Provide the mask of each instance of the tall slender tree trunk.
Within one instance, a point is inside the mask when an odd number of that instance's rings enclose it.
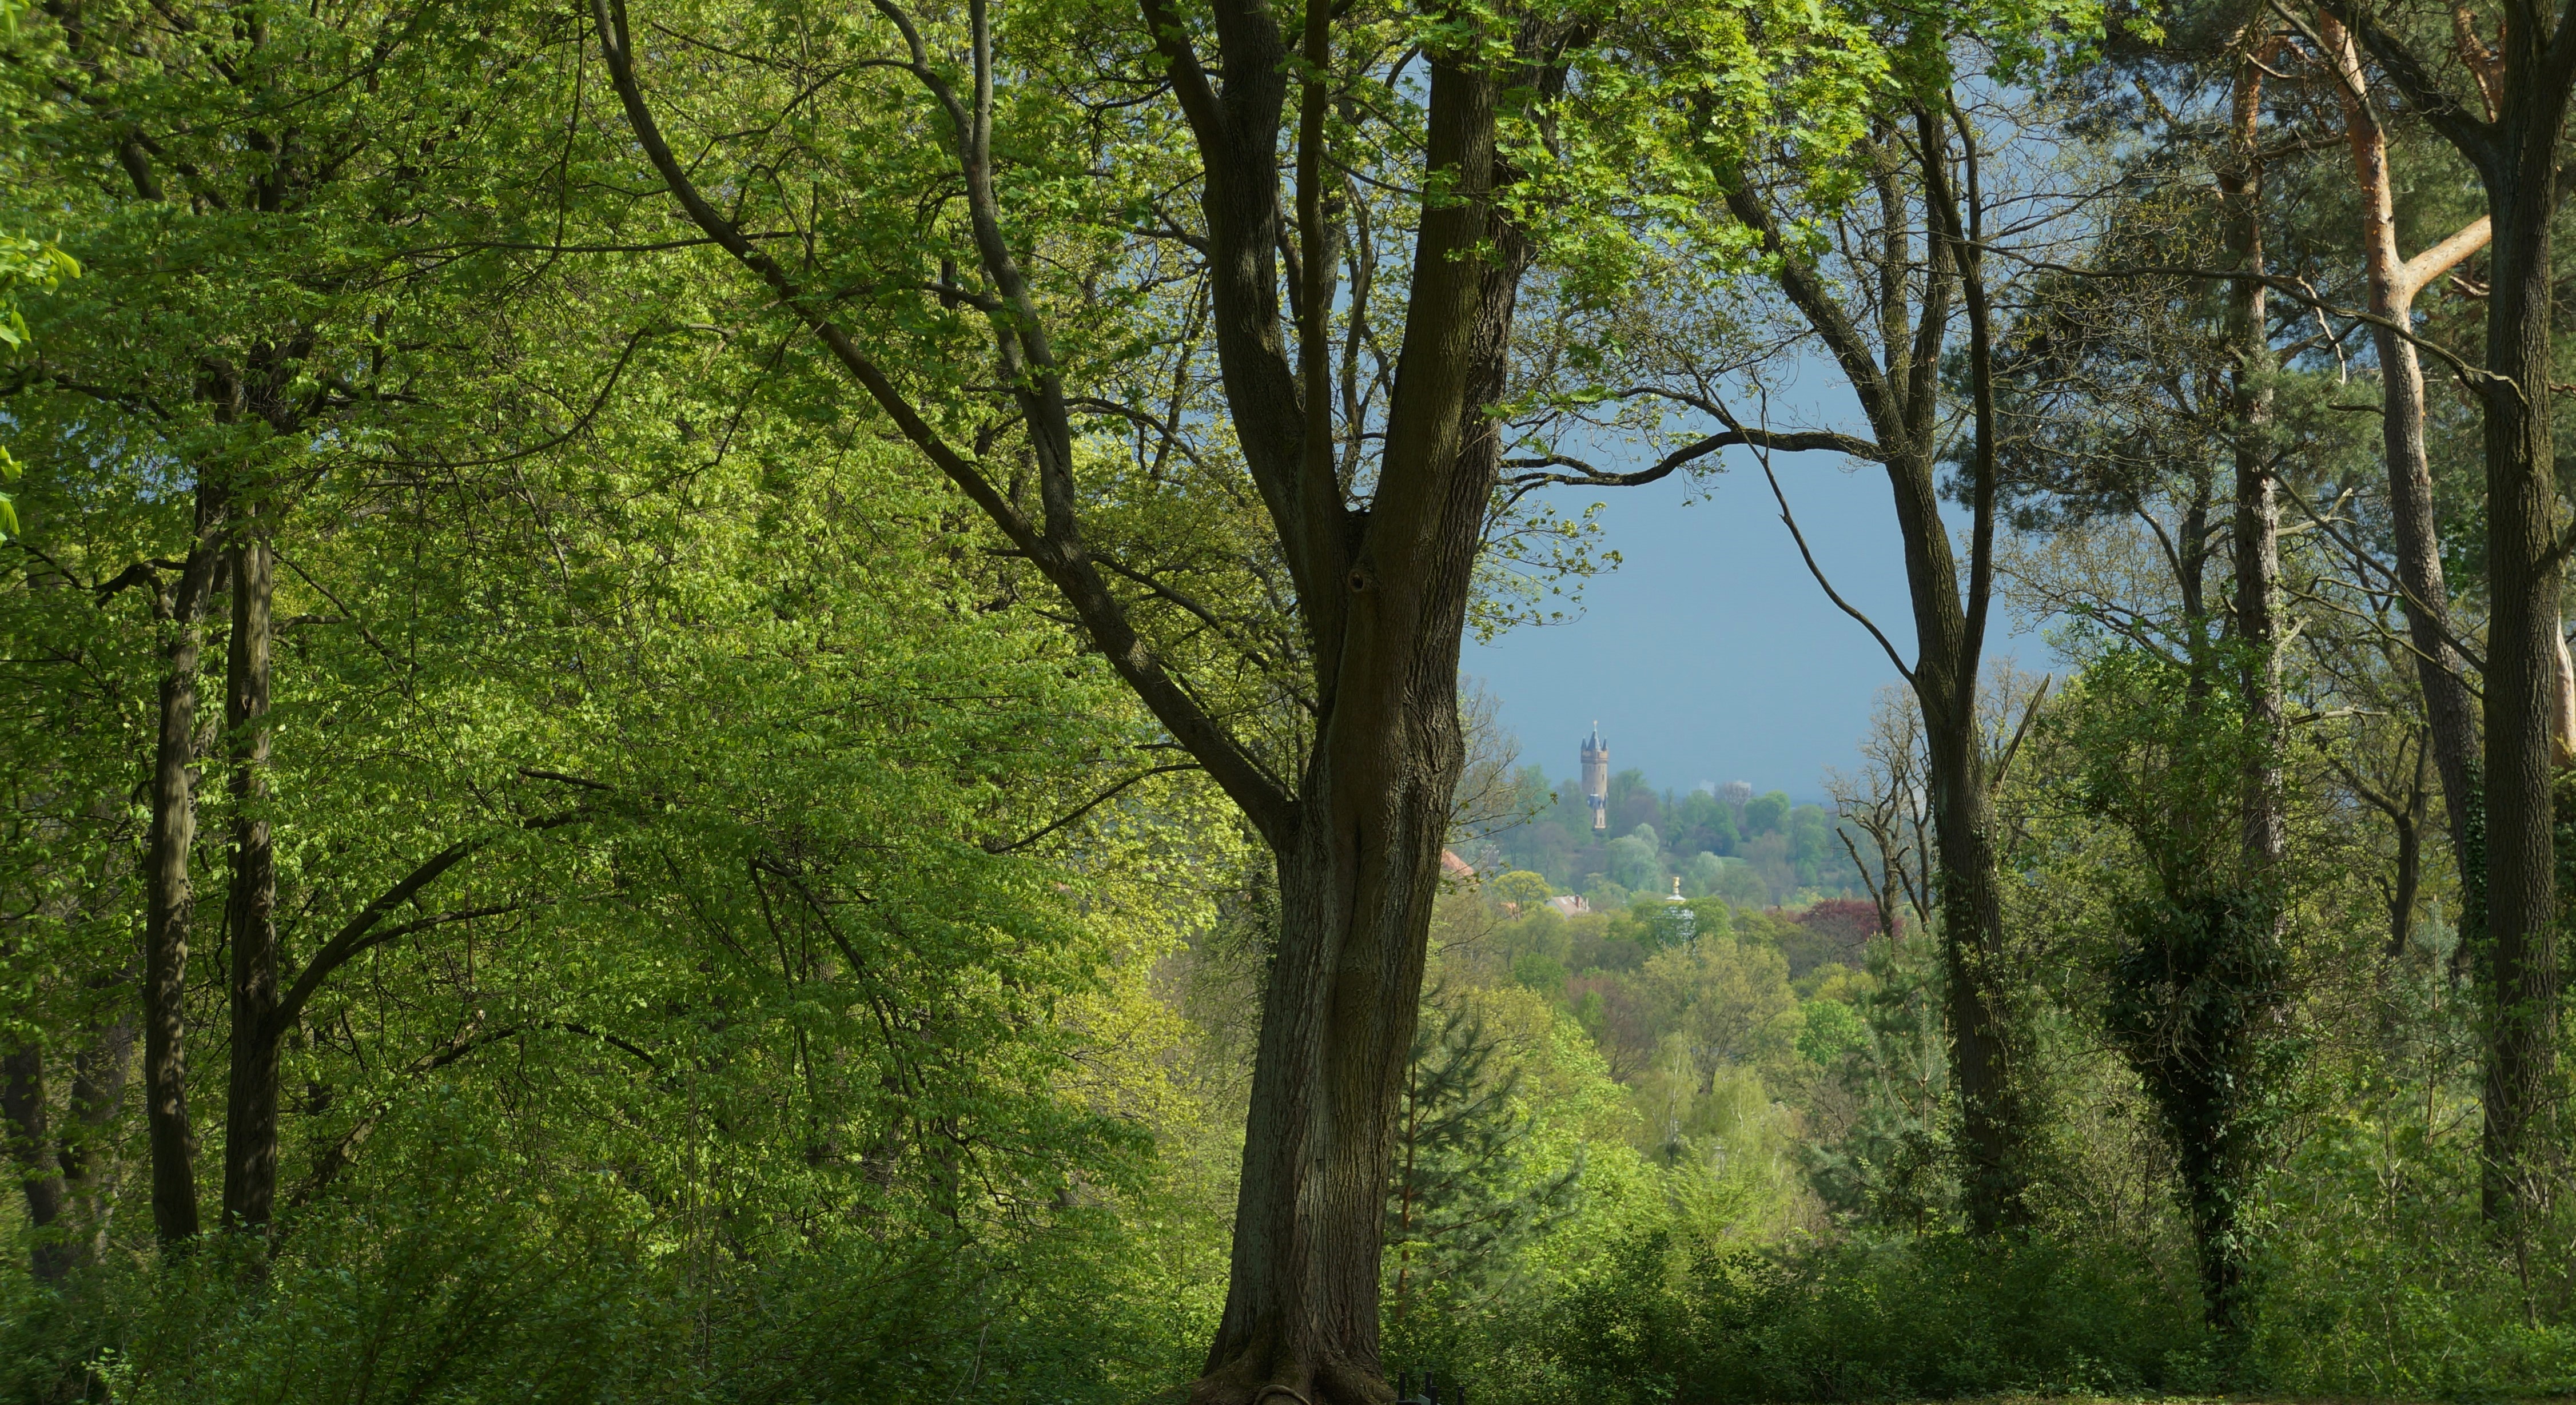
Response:
[[[1918,655],[1907,676],[1924,722],[1945,989],[1945,1026],[1960,1115],[1964,1197],[1971,1230],[1989,1235],[2027,1222],[2029,1112],[2017,1060],[2019,1023],[2013,1009],[1978,679],[1991,594],[1997,481],[1991,314],[1982,279],[1981,211],[1973,146],[1949,140],[1954,110],[1922,108],[1913,114],[1930,254],[1911,326],[1903,302],[1913,260],[1893,164],[1882,168],[1879,265],[1884,269],[1875,346],[1823,276],[1794,252],[1772,210],[1752,190],[1729,189],[1725,204],[1777,259],[1778,285],[1829,349],[1861,402],[1890,485],[1902,546]],[[1938,369],[1955,293],[1967,315],[1974,419],[1971,542],[1964,574],[1945,522],[1936,471],[1941,432]],[[1964,197],[1951,186],[1954,159],[1968,176]]]
[[[2482,1144],[2482,1202],[2489,1224],[2513,1236],[2524,1232],[2524,1212],[2542,1202],[2555,1110],[2560,987],[2554,854],[2559,607],[2564,564],[2557,540],[2555,454],[2551,434],[2551,217],[2556,205],[2558,147],[2576,74],[2576,25],[2526,0],[2506,0],[2494,49],[2476,35],[2465,9],[2456,16],[2461,62],[2477,83],[2486,113],[2483,121],[2375,11],[2351,0],[2318,0],[2368,50],[2414,109],[2476,168],[2487,198],[2491,245],[2484,365],[2470,380],[2482,400],[2490,605],[2484,696],[2486,927],[2490,1001]]]
[[[2230,261],[2243,276],[2225,284],[2233,485],[2231,601],[2240,693],[2251,743],[2238,776],[2236,901],[2211,904],[2211,913],[2239,912],[2242,929],[2220,918],[2211,926],[2250,948],[2227,960],[2204,959],[2189,981],[2197,999],[2224,1008],[2278,1000],[2278,993],[2253,984],[2270,965],[2261,958],[2277,950],[2281,923],[2280,865],[2286,853],[2287,825],[2279,752],[2285,725],[2281,680],[2281,581],[2278,478],[2272,443],[2273,393],[2267,287],[2256,278],[2268,271],[2263,231],[2264,172],[2260,153],[2264,66],[2278,45],[2259,41],[2239,61],[2233,83],[2229,162],[2219,179]],[[2180,1018],[2200,1038],[2178,1037],[2168,1059],[2207,1066],[2162,1071],[2197,1246],[2207,1322],[2232,1338],[2246,1330],[2241,1296],[2248,1257],[2239,1208],[2251,1169],[2242,1153],[2258,1113],[2241,1079],[2246,1046],[2263,1038],[2259,1012],[2233,1027],[2199,1030],[2190,1014]],[[2178,897],[2205,900],[2230,880],[2212,874],[2213,888]]]
[[[2010,975],[2002,945],[2003,917],[1996,872],[1992,806],[1973,688],[1946,690],[1938,712],[1919,686],[1926,713],[1927,757],[1939,862],[1938,905],[1945,973],[1944,995],[1953,1071],[1960,1103],[1966,1199],[1971,1231],[1988,1235],[2027,1221],[2028,1172],[2024,1150],[2028,1120],[2010,1034],[2014,1021],[2008,995]]]
[[[264,810],[269,796],[272,559],[265,510],[243,515],[231,549],[233,612],[227,672],[227,726],[233,805],[232,870],[228,917],[231,958],[231,1064],[228,1085],[223,1203],[226,1229],[263,1231],[272,1219],[277,1172],[279,1040],[270,1023],[278,1002],[278,939],[275,918],[276,874],[270,822]]]
[[[2426,387],[2417,347],[2397,329],[2411,327],[2414,300],[2424,285],[2486,245],[2489,221],[2483,217],[2410,261],[2400,256],[2386,134],[2368,100],[2367,79],[2349,34],[2329,12],[2319,12],[2319,28],[2338,70],[2338,92],[2362,210],[2368,309],[2381,322],[2370,329],[2383,380],[2382,438],[2401,602],[2424,704],[2434,768],[2442,786],[2446,823],[2461,884],[2459,934],[2463,952],[2481,941],[2485,904],[2484,807],[2477,715],[2467,679],[2467,661],[2454,644],[2426,436]]]
[[[1938,397],[1928,380],[1911,400],[1911,450],[1888,460],[1907,556],[1918,646],[1915,686],[1925,717],[1937,840],[1941,852],[1943,931],[1951,1037],[1967,1159],[1967,1200],[1971,1229],[1988,1234],[2027,1223],[2031,1118],[2020,1054],[2023,1024],[2015,1011],[1999,880],[1991,772],[1977,692],[1993,585],[1993,545],[1999,485],[1992,308],[1983,277],[1982,196],[1973,134],[1954,103],[1964,188],[1953,188],[1950,141],[1941,114],[1918,110],[1917,127],[1936,251],[1945,251],[1967,320],[1972,432],[1970,548],[1964,586],[1939,509],[1932,457]],[[1938,301],[1927,298],[1925,317],[1940,315]]]
[[[2564,93],[2540,95],[2525,83],[2508,86],[2500,119],[2522,139],[2502,144],[2487,179],[2493,240],[2483,392],[2491,601],[2487,675],[2488,929],[2493,1008],[2485,1091],[2483,1204],[2491,1220],[2508,1223],[2542,1198],[2555,1094],[2560,988],[2553,833],[2558,630],[2563,567],[2557,548],[2556,469],[2550,422],[2551,242],[2554,137],[2564,108]],[[2531,43],[2508,32],[2508,48]]]
[[[160,687],[145,876],[144,1074],[155,1230],[163,1244],[181,1244],[199,1233],[194,1164],[195,1146],[187,1100],[185,996],[190,931],[194,906],[191,866],[196,827],[197,693],[204,618],[223,554],[226,501],[221,484],[207,477],[196,490],[196,535],[162,613],[164,663]]]
[[[2281,776],[2272,745],[2281,735],[2279,493],[2270,440],[2273,405],[2267,287],[2253,277],[2240,277],[2226,285],[2234,482],[2233,540],[2235,637],[2244,650],[2240,685],[2254,730],[2268,743],[2249,756],[2243,780],[2242,849],[2249,879],[2260,884],[2284,855],[2286,832]],[[2238,66],[2232,99],[2230,164],[2221,177],[2230,259],[2239,272],[2259,276],[2267,271],[2262,229],[2263,173],[2259,151],[2263,71],[2267,51],[2247,54]]]

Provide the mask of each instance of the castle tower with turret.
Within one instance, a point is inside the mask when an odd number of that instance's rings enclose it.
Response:
[[[1596,833],[1607,832],[1606,810],[1609,754],[1606,745],[1598,735],[1598,724],[1596,720],[1591,736],[1580,745],[1580,769],[1581,785],[1592,812],[1592,827]]]

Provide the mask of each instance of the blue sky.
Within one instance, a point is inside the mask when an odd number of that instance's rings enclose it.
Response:
[[[1585,584],[1581,616],[1568,624],[1515,629],[1483,647],[1470,640],[1461,668],[1498,699],[1502,721],[1519,738],[1523,763],[1541,763],[1553,779],[1574,775],[1577,743],[1597,717],[1616,769],[1639,768],[1658,787],[1684,791],[1702,782],[1740,779],[1805,800],[1822,800],[1824,767],[1851,766],[1878,688],[1900,681],[1878,644],[1825,597],[1802,563],[1753,456],[1728,451],[1725,471],[1693,485],[1676,478],[1639,489],[1560,491],[1554,501],[1568,513],[1601,501],[1605,543],[1622,553],[1622,566]],[[1899,539],[1884,470],[1825,454],[1775,455],[1774,463],[1804,534],[1839,591],[1878,623],[1910,661],[1913,643]],[[2036,637],[2013,634],[1999,611],[1988,653],[2040,665],[2048,651]]]

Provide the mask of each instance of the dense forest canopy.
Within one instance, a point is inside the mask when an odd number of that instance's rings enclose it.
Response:
[[[0,1398],[23,1402],[624,1401],[1755,1402],[2050,1392],[2480,1397],[2576,1393],[2576,1062],[2563,953],[2576,912],[2576,670],[2567,645],[2563,227],[2576,0],[2214,0],[1905,6],[1866,0],[966,0],[0,1],[0,1249]],[[1573,502],[1725,471],[1764,492],[1825,598],[1894,676],[1847,768],[1675,793],[1636,770],[1552,779],[1459,673],[1461,642],[1566,618],[1623,547]],[[1793,462],[1838,463],[1888,487],[1905,619],[1874,619],[1838,592],[1780,483]],[[1995,656],[1998,611],[2049,631],[2045,676]],[[1851,412],[1800,423],[1787,384],[1824,367]]]

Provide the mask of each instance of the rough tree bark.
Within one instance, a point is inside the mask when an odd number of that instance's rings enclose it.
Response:
[[[2494,1007],[2485,1089],[2483,1205],[2491,1219],[2507,1222],[2540,1198],[2542,1135],[2554,1083],[2560,991],[2553,828],[2559,636],[2564,553],[2558,538],[2555,454],[2550,425],[2551,190],[2556,139],[2566,101],[2563,77],[2542,93],[2532,83],[2506,84],[2501,120],[2517,140],[2495,156],[2487,182],[2494,230],[2484,392],[2491,608],[2487,675],[2488,936]],[[2529,65],[2532,42],[2507,25],[2508,71]],[[2576,25],[2563,24],[2555,49],[2576,58]]]
[[[2281,733],[2279,489],[2269,436],[2273,415],[2265,252],[2262,229],[2263,169],[2260,149],[2263,77],[2278,45],[2264,42],[2245,54],[2238,63],[2232,91],[2229,160],[2219,177],[2230,259],[2241,276],[2226,284],[2234,513],[2233,529],[2234,637],[2242,649],[2240,687],[2256,734],[2276,741]],[[2242,781],[2242,850],[2248,878],[2261,884],[2284,856],[2287,836],[2281,774],[2271,746],[2250,755]]]
[[[27,1225],[37,1238],[32,1251],[32,1268],[38,1281],[57,1284],[70,1273],[71,1257],[54,1233],[66,1210],[67,1186],[55,1150],[43,1048],[32,1044],[0,1057],[0,1121],[5,1121],[6,1151],[15,1165],[26,1204]]]
[[[227,674],[227,729],[233,806],[230,891],[226,917],[230,949],[231,1064],[227,1086],[223,1221],[226,1230],[264,1232],[272,1215],[277,1174],[279,1043],[269,1025],[278,999],[277,877],[270,821],[266,813],[271,737],[268,715],[271,693],[273,569],[265,510],[254,507],[238,514],[229,556],[233,595]]]
[[[155,1230],[164,1245],[182,1244],[200,1232],[194,1165],[195,1145],[187,1103],[185,985],[194,902],[191,863],[196,826],[197,693],[204,618],[223,554],[226,508],[221,484],[203,477],[196,493],[196,535],[175,582],[158,601],[163,652],[145,870],[144,1076]]]

